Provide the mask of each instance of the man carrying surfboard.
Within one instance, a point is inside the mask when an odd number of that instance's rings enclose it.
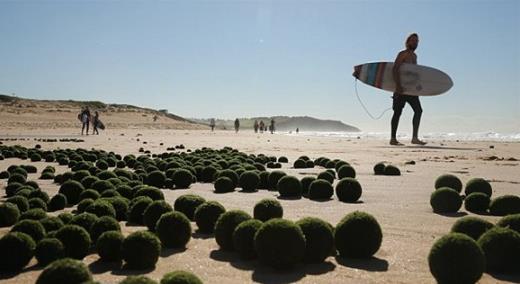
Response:
[[[407,37],[405,44],[406,45],[406,49],[400,52],[395,60],[393,68],[393,78],[396,84],[396,88],[393,97],[393,103],[392,107],[394,112],[391,122],[391,136],[390,145],[404,145],[397,140],[396,135],[400,117],[405,104],[408,102],[412,108],[414,112],[412,123],[413,123],[413,134],[411,142],[413,144],[424,145],[427,143],[422,141],[418,138],[419,125],[422,113],[422,109],[419,98],[418,96],[412,96],[404,94],[400,76],[399,69],[403,63],[413,64],[417,64],[417,56],[414,52],[418,46],[419,40],[417,33],[413,33]]]

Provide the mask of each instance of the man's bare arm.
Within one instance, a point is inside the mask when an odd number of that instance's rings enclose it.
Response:
[[[393,70],[393,77],[394,81],[396,84],[396,88],[395,92],[398,93],[402,93],[402,87],[400,78],[399,74],[399,70],[406,57],[406,53],[404,52],[400,52],[394,62]]]

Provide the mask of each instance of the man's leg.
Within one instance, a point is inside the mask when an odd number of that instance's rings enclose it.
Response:
[[[392,107],[394,112],[393,116],[391,120],[391,137],[390,144],[393,145],[400,145],[396,138],[397,131],[400,117],[405,104],[405,102],[402,96],[400,95],[394,94],[393,99],[393,105]]]
[[[414,144],[418,144],[422,145],[426,144],[426,143],[420,140],[419,141],[418,134],[422,113],[422,109],[419,98],[418,96],[412,96],[408,101],[414,112],[414,115],[412,120],[413,128],[413,132],[412,143]]]

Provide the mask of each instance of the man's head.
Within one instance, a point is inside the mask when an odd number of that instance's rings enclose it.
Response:
[[[419,42],[419,38],[417,34],[415,33],[411,33],[407,38],[405,44],[407,49],[414,51],[417,47]]]

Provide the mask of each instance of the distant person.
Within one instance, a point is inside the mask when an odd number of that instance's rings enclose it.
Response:
[[[400,68],[403,63],[413,64],[417,64],[417,56],[414,52],[418,46],[419,40],[417,33],[413,33],[407,37],[405,44],[406,45],[406,49],[400,52],[395,60],[393,70],[393,78],[396,84],[396,89],[393,95],[393,109],[394,113],[391,122],[391,136],[390,145],[404,145],[397,140],[396,135],[400,117],[403,109],[407,102],[412,107],[414,114],[412,122],[413,124],[413,134],[411,142],[413,144],[424,145],[427,143],[419,140],[418,135],[419,127],[422,113],[422,109],[419,98],[418,96],[412,96],[403,94],[403,89],[400,78],[399,73]]]
[[[254,125],[254,132],[257,133],[259,128],[259,125],[258,120],[255,120]]]
[[[235,131],[237,133],[239,131],[240,125],[239,119],[237,118],[234,123]]]
[[[275,131],[275,120],[273,119],[271,119],[271,123],[269,127],[269,128],[272,135]]]
[[[261,134],[262,133],[264,132],[264,123],[262,119],[259,124],[259,128]]]
[[[98,111],[93,112],[95,113],[93,117],[92,118],[93,131],[92,135],[93,134],[99,135],[98,128],[100,122],[99,117]]]
[[[154,115],[153,118],[153,122],[156,122],[158,120],[158,116],[156,115]]]
[[[79,116],[82,123],[82,126],[81,135],[83,135],[85,128],[86,130],[86,135],[88,135],[89,130],[89,126],[91,115],[88,106],[81,111],[81,112]]]
[[[296,128],[296,132],[298,135],[299,132],[299,128]]]
[[[215,127],[215,119],[213,118],[210,119],[210,125],[212,133],[213,132]]]

